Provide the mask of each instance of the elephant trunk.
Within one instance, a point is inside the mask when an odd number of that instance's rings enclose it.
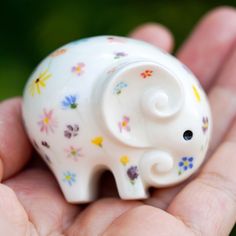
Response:
[[[171,170],[172,172],[174,166],[174,162],[173,158],[169,153],[160,151],[151,151],[146,153],[145,153],[141,159],[140,164],[140,173],[144,182],[149,186],[158,187],[164,186],[168,185],[169,180],[171,177]]]

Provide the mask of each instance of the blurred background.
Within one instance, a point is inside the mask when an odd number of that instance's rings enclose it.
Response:
[[[118,35],[127,35],[132,29],[140,24],[147,22],[158,22],[165,25],[172,31],[175,38],[175,51],[178,48],[191,31],[193,27],[204,14],[213,8],[222,5],[236,6],[236,0],[217,1],[191,0],[173,1],[167,0],[163,1],[139,0],[89,0],[69,0],[65,1],[55,0],[1,0],[0,5],[1,12],[0,19],[0,101],[9,97],[21,95],[25,82],[34,68],[39,62],[42,59],[52,51],[63,44],[82,37],[107,34]],[[230,235],[236,235],[236,230]]]
[[[193,27],[204,14],[211,9],[220,5],[236,5],[235,0],[221,1],[188,0],[176,1],[164,0],[166,1],[136,0],[82,0],[69,0],[65,1],[55,0],[1,0],[0,9],[1,9],[0,20],[1,27],[0,36],[0,101],[6,98],[14,96],[21,95],[25,83],[34,67],[50,52],[63,44],[76,39],[96,35],[110,34],[117,35],[127,35],[132,29],[140,24],[147,22],[158,22],[164,24],[173,32],[176,42],[176,50],[187,36]]]

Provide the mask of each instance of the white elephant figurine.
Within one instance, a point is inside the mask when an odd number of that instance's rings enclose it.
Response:
[[[147,43],[129,38],[113,36],[99,36],[79,40],[68,44],[58,49],[43,60],[30,77],[24,91],[23,116],[27,132],[34,146],[48,165],[57,179],[68,202],[75,203],[92,202],[96,196],[100,175],[106,170],[111,171],[114,176],[120,197],[124,199],[143,199],[148,197],[148,187],[165,187],[174,185],[184,180],[194,173],[203,161],[207,151],[211,132],[211,115],[207,98],[198,81],[186,66],[172,56],[162,50]]]

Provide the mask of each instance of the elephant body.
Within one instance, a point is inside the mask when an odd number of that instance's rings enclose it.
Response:
[[[99,177],[104,170],[110,170],[114,176],[120,197],[124,199],[137,199],[148,198],[148,187],[165,187],[181,182],[191,175],[201,164],[206,154],[211,132],[211,115],[206,96],[197,80],[187,67],[171,55],[149,44],[128,38],[112,36],[99,36],[80,40],[70,43],[60,48],[44,59],[32,74],[24,90],[23,115],[26,129],[34,146],[48,165],[56,177],[67,200],[75,203],[91,201],[95,199]]]

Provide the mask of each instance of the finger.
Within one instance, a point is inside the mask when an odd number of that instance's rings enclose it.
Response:
[[[213,130],[213,137],[210,149],[214,150],[219,144],[228,130],[232,123],[236,115],[236,82],[235,78],[236,74],[235,62],[236,58],[236,45],[233,46],[235,47],[231,47],[231,53],[228,57],[224,64],[224,66],[221,71],[217,77],[215,82],[209,92],[209,101],[210,99],[214,127]]]
[[[213,123],[214,127],[212,131],[212,138],[209,149],[208,154],[207,160],[210,156],[220,144],[225,136],[228,130],[232,130],[231,126],[236,117],[236,80],[233,79],[236,77],[236,70],[235,66],[236,56],[236,47],[232,54],[227,61],[227,62],[216,82],[209,92],[209,99],[211,107],[212,113]],[[174,196],[183,188],[186,182],[182,184],[175,187],[155,191],[151,198],[146,201],[146,203],[160,208],[162,209],[166,209]],[[234,130],[229,133],[236,133]]]
[[[149,23],[142,25],[133,30],[130,34],[130,36],[136,39],[142,40],[152,44],[163,49],[168,52],[169,52],[172,50],[173,46],[173,38],[171,32],[165,27],[159,24],[153,23]]]
[[[35,229],[29,220],[27,215],[24,209],[18,200],[15,194],[11,189],[6,186],[2,184],[0,184],[0,235],[9,235],[13,236],[26,235],[36,235],[36,233]]]
[[[191,35],[183,45],[177,54],[180,60],[190,68],[199,79],[203,86],[208,89],[219,71],[228,55],[231,51],[231,48],[234,43],[236,35],[236,9],[229,7],[220,7],[207,14],[199,23],[191,34]]]
[[[21,115],[21,99],[17,98],[13,98],[15,99],[8,100],[4,102],[0,103],[0,163],[0,178],[6,179],[14,174],[22,168],[26,163],[29,159],[31,154],[32,149],[23,127]]]
[[[191,231],[184,224],[184,223],[162,210],[154,207],[148,206],[142,205],[144,206],[139,206],[128,211],[123,214],[112,222],[112,223],[105,231],[102,235],[105,236],[114,236],[112,235],[121,236],[125,236],[130,235],[141,236],[146,235],[150,236],[163,235],[173,236],[177,235],[186,236],[193,235]]]
[[[219,148],[203,169],[198,177],[181,191],[173,201],[167,210],[172,214],[179,218],[200,235],[229,235],[235,222],[236,216],[236,183],[235,179],[236,159],[235,157],[236,153],[236,145],[235,140],[232,142],[232,136],[236,137],[236,133],[227,137],[224,143]],[[236,130],[236,123],[234,126],[234,133]]]
[[[79,236],[86,235],[102,235],[106,228],[118,217],[128,210],[141,205],[141,203],[136,201],[123,201],[118,199],[106,198],[108,199],[103,199],[96,202],[92,204],[83,211],[77,218],[72,226],[66,231],[66,235],[75,235]]]
[[[209,99],[211,103],[212,116],[213,120],[212,122],[213,124],[212,137],[209,149],[209,154],[212,154],[214,151],[222,141],[228,130],[229,130],[236,115],[236,87],[235,89],[231,89],[217,85],[211,89],[211,90],[209,94]],[[236,72],[235,75],[236,77]]]
[[[215,149],[219,144],[222,140],[225,134],[229,128],[235,116],[236,112],[236,96],[234,95],[236,90],[236,83],[232,84],[236,75],[236,70],[234,64],[236,57],[236,52],[232,54],[232,44],[231,47],[231,55],[228,55],[227,60],[225,57],[225,62],[223,68],[221,68],[222,72],[216,77],[215,76],[215,81],[209,91],[209,100],[212,112],[213,133],[212,136],[213,137],[210,143],[209,154],[213,153]],[[205,47],[209,39],[213,44],[213,38],[214,34],[210,36],[211,29],[206,27],[214,26],[220,32],[224,32],[225,19],[222,19],[222,15],[229,14],[229,17],[234,17],[231,15],[235,15],[235,21],[236,19],[236,13],[230,9],[221,8],[214,11],[207,16],[205,18],[200,24],[194,32],[193,39],[189,39],[187,48],[186,50],[184,45],[182,53],[188,59],[188,55],[190,52],[190,46],[194,47],[195,38],[204,41],[198,43]],[[170,188],[164,189],[160,189],[154,192],[151,198],[146,201],[146,203],[154,206],[159,207],[162,209],[166,209],[173,198],[182,188],[186,184],[186,183]],[[209,58],[201,58],[200,56],[204,57],[204,53],[196,55],[199,57],[194,59],[201,60],[212,60]],[[205,39],[201,35],[202,31],[202,27],[208,34]],[[236,36],[236,31],[234,34],[234,39]],[[218,23],[218,26],[214,25],[214,24]],[[225,45],[226,49],[229,45]],[[190,62],[193,63],[193,60]],[[204,63],[202,66],[204,67]]]
[[[55,180],[48,170],[31,169],[21,173],[21,174],[16,177],[10,179],[5,182],[5,184],[14,190],[19,200],[23,206],[25,210],[29,216],[31,221],[36,228],[39,235],[61,235],[72,223],[75,217],[80,211],[79,207],[76,205],[72,205],[66,202]]]

